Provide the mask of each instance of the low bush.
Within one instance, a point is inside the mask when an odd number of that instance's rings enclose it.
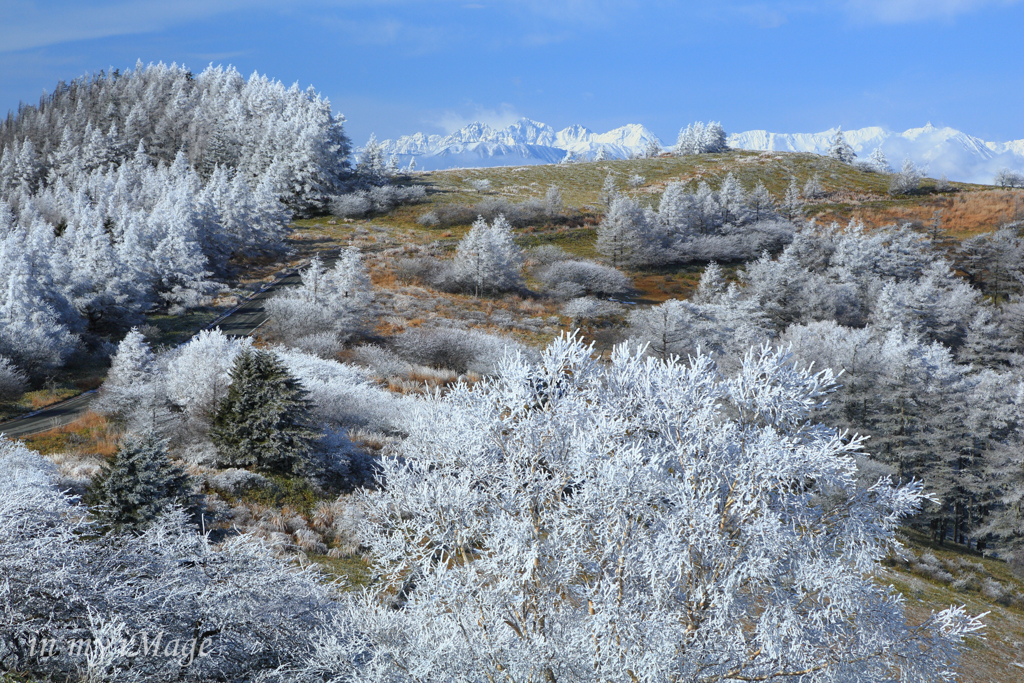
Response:
[[[447,368],[460,373],[473,372],[485,375],[495,374],[502,358],[508,353],[523,350],[516,341],[474,330],[464,330],[441,327],[410,329],[395,338],[396,351],[408,361],[434,367]]]
[[[557,295],[566,298],[580,297],[586,294],[604,296],[627,293],[632,290],[632,282],[627,276],[617,269],[588,260],[564,260],[555,262],[538,270],[536,276],[547,288]]]

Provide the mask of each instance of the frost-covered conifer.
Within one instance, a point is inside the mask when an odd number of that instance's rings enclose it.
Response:
[[[647,262],[647,253],[650,246],[649,234],[651,227],[643,208],[634,199],[619,196],[613,200],[607,213],[597,229],[596,249],[610,259],[613,267],[636,265]]]
[[[831,158],[835,159],[843,163],[852,164],[857,155],[851,146],[846,142],[840,126],[830,143],[828,154]]]
[[[94,405],[95,410],[110,415],[124,418],[139,410],[144,409],[155,399],[153,383],[155,371],[154,362],[155,358],[143,334],[137,328],[133,328],[119,344],[106,379],[101,389],[99,397]]]
[[[600,196],[601,203],[605,206],[606,209],[610,207],[615,198],[620,195],[614,175],[610,170],[603,183]]]
[[[802,212],[803,206],[800,190],[795,177],[791,176],[791,181],[783,197],[783,200],[779,206],[780,212],[787,220],[793,221]]]
[[[880,173],[890,173],[892,170],[885,154],[881,147],[876,147],[870,156],[869,161],[874,168]]]
[[[153,523],[173,505],[186,505],[191,494],[185,471],[169,459],[164,442],[152,435],[125,437],[110,465],[94,484],[89,499],[92,511],[104,524],[119,530],[142,531]]]
[[[275,337],[295,346],[304,347],[315,337],[326,335],[333,341],[327,346],[336,352],[351,335],[363,333],[368,325],[373,308],[373,289],[358,249],[351,247],[341,251],[333,267],[328,270],[318,255],[313,258],[308,268],[300,272],[302,286],[288,289],[269,300],[264,307],[270,317],[270,330]]]
[[[802,190],[802,195],[804,199],[814,199],[822,197],[825,193],[821,181],[819,173],[815,173],[812,177],[807,180]]]
[[[904,159],[903,163],[899,172],[893,174],[889,187],[889,194],[896,195],[906,195],[914,192],[919,188],[923,175],[921,172],[908,157]]]
[[[231,374],[231,385],[213,420],[210,435],[224,464],[237,467],[251,466],[264,470],[279,472],[298,472],[317,434],[309,426],[311,406],[301,385],[271,352],[246,348],[236,358]]]
[[[755,223],[774,214],[775,204],[775,199],[767,189],[763,183],[759,180],[753,189],[746,196],[747,209],[753,214],[752,219]]]
[[[477,296],[486,291],[506,291],[521,286],[522,278],[520,271],[522,264],[522,252],[513,240],[511,226],[502,213],[490,225],[481,217],[474,223],[470,230],[458,245],[454,262],[456,277],[469,285]]]

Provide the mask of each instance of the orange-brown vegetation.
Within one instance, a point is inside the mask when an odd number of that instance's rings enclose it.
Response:
[[[817,213],[817,219],[820,224],[826,224],[834,220],[844,225],[851,220],[862,220],[869,228],[898,223],[917,223],[923,227],[931,225],[937,211],[940,211],[941,230],[952,238],[963,239],[999,228],[1003,224],[1024,220],[1024,190],[992,190],[938,194],[924,198],[916,198],[905,200],[883,200],[832,205]]]
[[[45,455],[70,450],[76,450],[101,456],[105,458],[112,457],[117,451],[122,431],[102,415],[89,411],[85,415],[71,423],[36,434],[27,436],[23,440],[28,447]]]

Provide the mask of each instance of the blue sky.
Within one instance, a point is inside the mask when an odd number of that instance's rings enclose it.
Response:
[[[504,125],[523,115],[559,128],[578,123],[600,132],[628,123],[642,123],[671,143],[682,125],[695,120],[720,120],[729,133],[761,128],[776,132],[817,132],[839,124],[848,129],[874,125],[900,130],[925,124],[948,125],[988,140],[1024,139],[1024,0],[845,0],[737,2],[730,0],[696,0],[692,2],[583,0],[380,0],[297,0],[290,2],[255,0],[140,0],[112,2],[34,2],[3,0],[0,15],[0,113],[17,107],[19,101],[34,102],[57,82],[109,67],[130,68],[137,60],[179,62],[199,72],[209,63],[234,65],[245,75],[258,71],[288,84],[315,85],[348,120],[348,133],[360,146],[373,131],[381,139],[418,131],[440,134],[476,119]]]

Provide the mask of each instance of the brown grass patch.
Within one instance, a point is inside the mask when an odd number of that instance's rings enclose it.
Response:
[[[23,440],[26,445],[44,455],[74,449],[83,453],[96,455],[105,458],[113,457],[117,450],[122,435],[121,430],[102,415],[92,412],[88,412],[79,419],[67,424],[37,434],[26,436]]]
[[[1024,220],[1024,192],[1008,190],[984,190],[897,200],[882,200],[860,204],[845,204],[824,207],[817,214],[818,223],[826,224],[834,220],[844,225],[851,220],[861,220],[869,227],[878,227],[891,224],[916,223],[923,227],[930,225],[936,211],[941,211],[941,230],[952,238],[962,239],[994,230],[1006,223]]]

